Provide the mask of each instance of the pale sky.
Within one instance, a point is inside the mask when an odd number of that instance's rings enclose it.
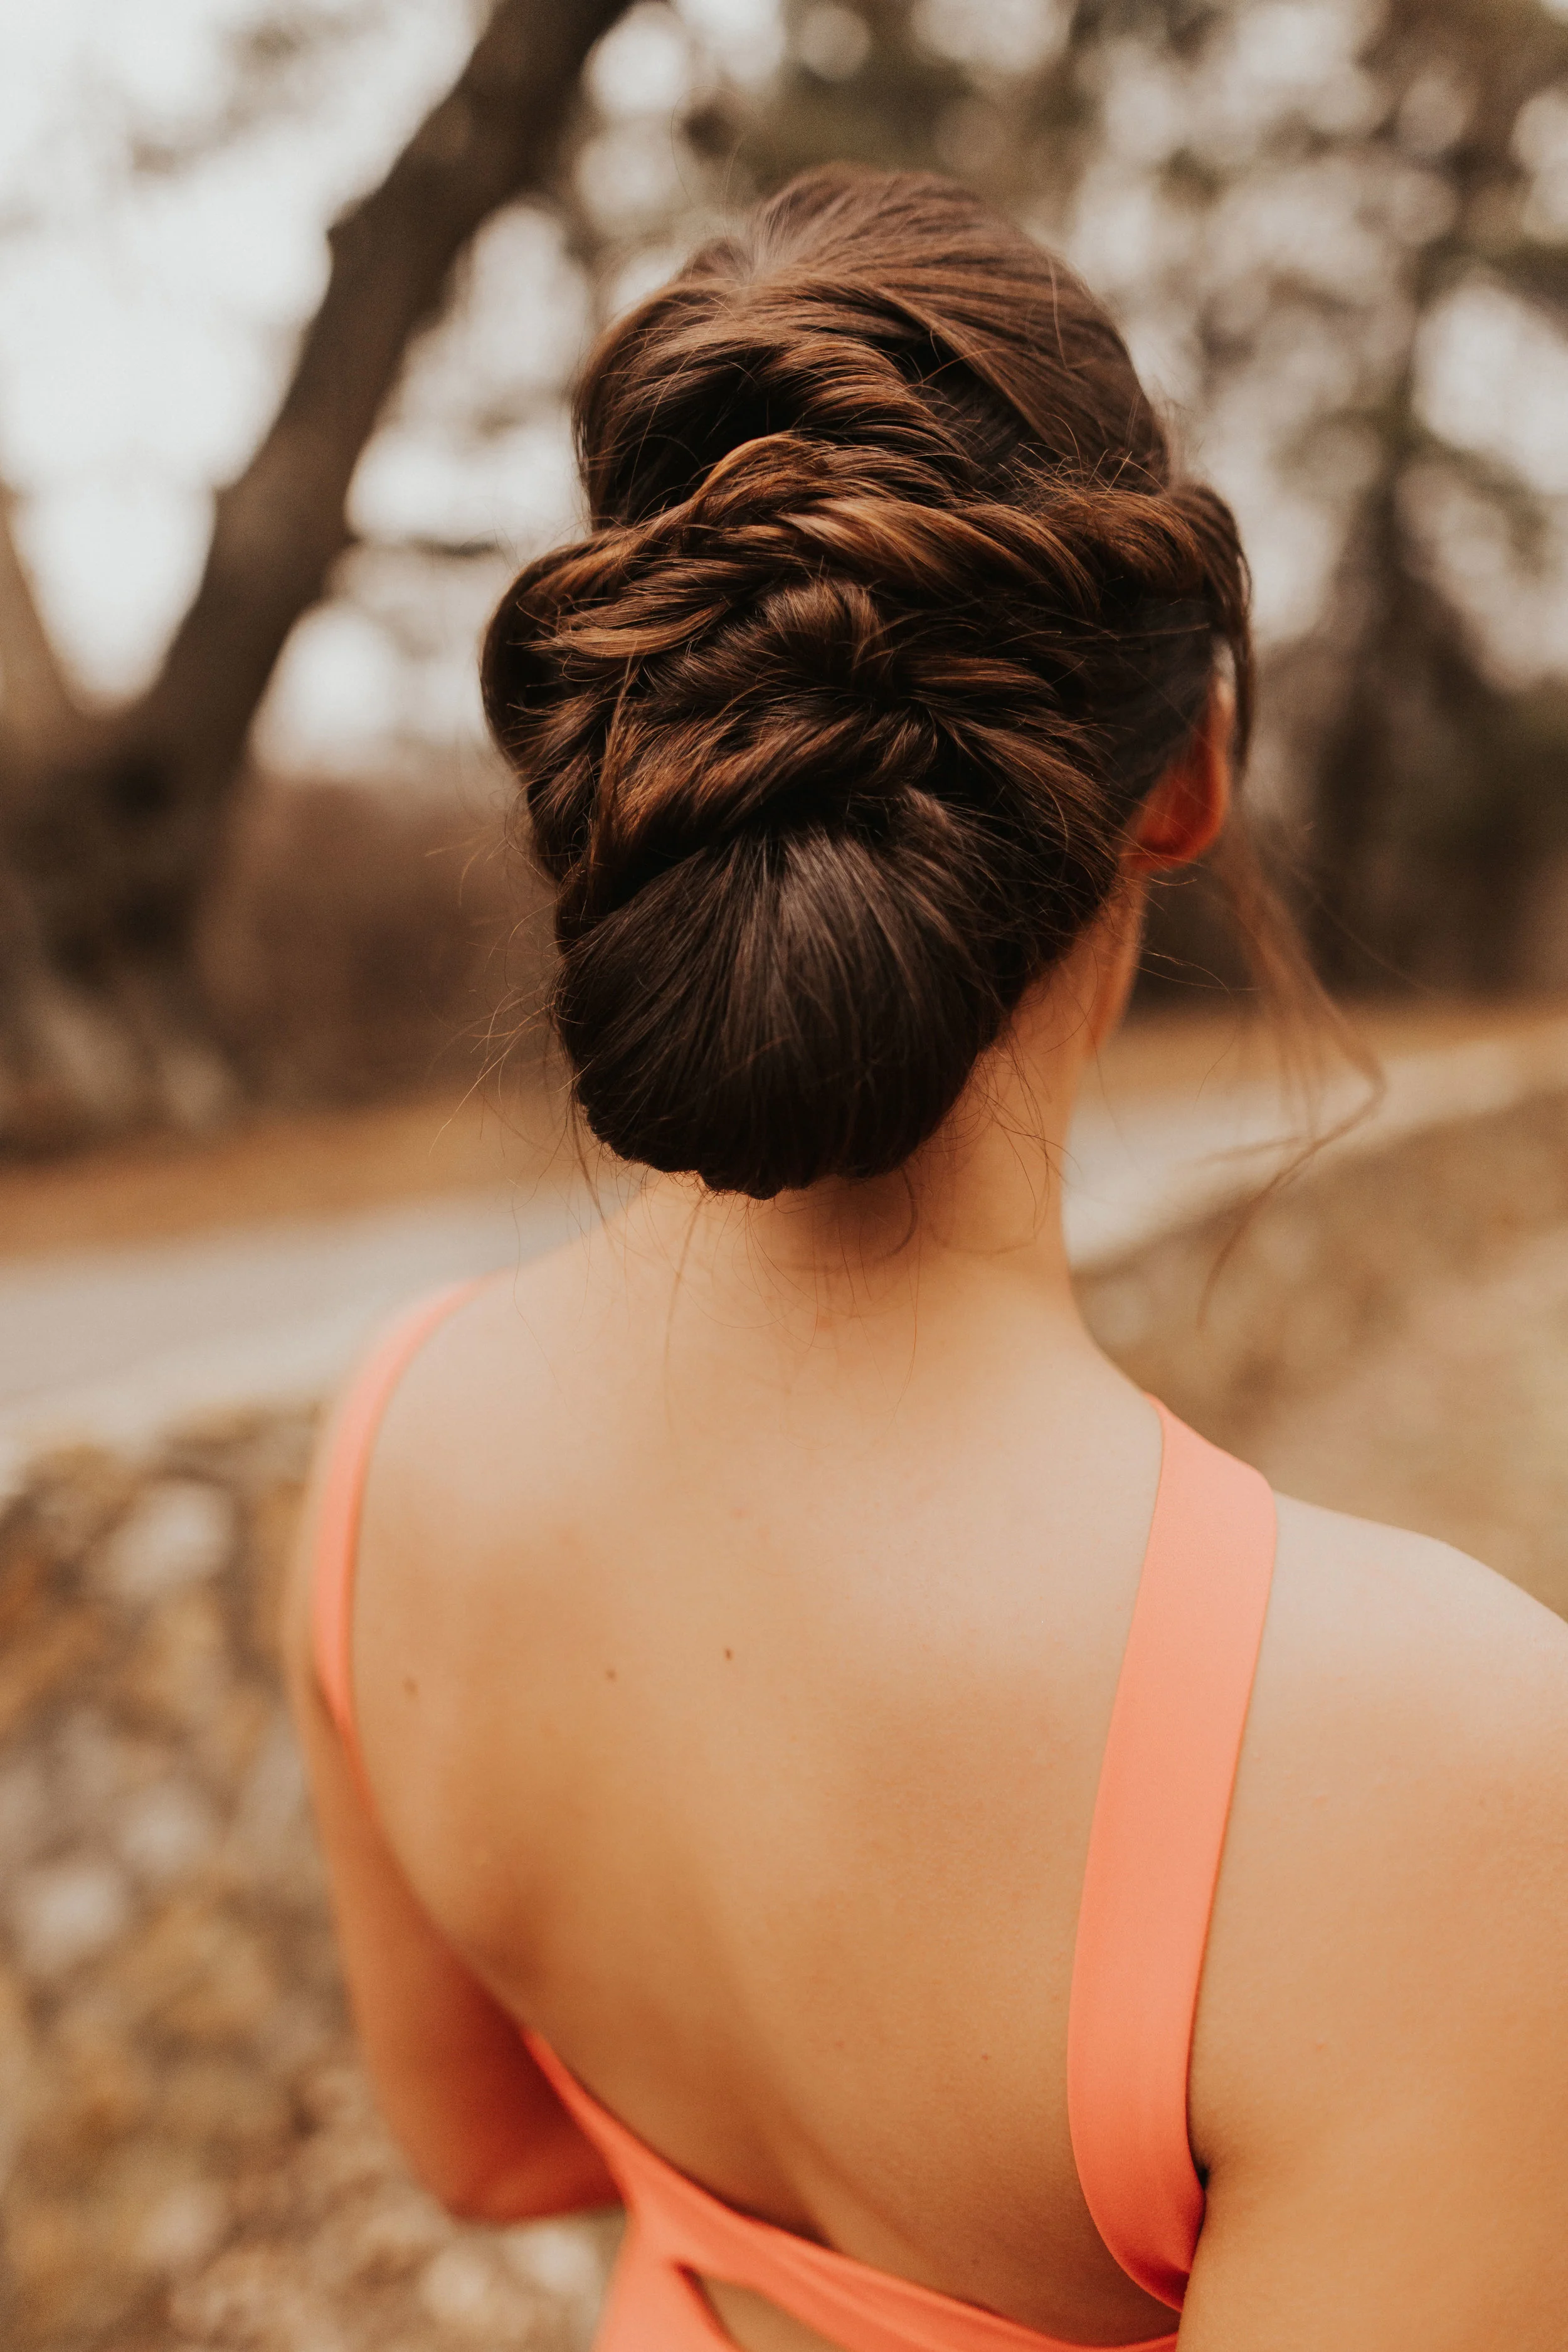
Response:
[[[86,685],[121,693],[142,682],[195,580],[208,527],[211,488],[243,464],[279,394],[295,331],[319,298],[327,267],[323,228],[332,211],[377,175],[464,56],[471,30],[466,0],[305,0],[297,17],[325,38],[249,124],[225,139],[224,116],[243,93],[230,46],[277,12],[256,0],[10,0],[0,13],[0,463],[26,500],[22,535],[49,625]],[[132,172],[136,146],[196,151],[167,172]]]
[[[284,17],[275,0],[0,0],[0,467],[22,498],[18,530],[47,623],[83,688],[100,697],[131,693],[147,679],[195,583],[205,551],[214,488],[243,465],[276,404],[298,333],[325,284],[328,220],[380,175],[467,57],[485,0],[294,0],[287,19],[305,36],[297,55],[247,63],[244,44]],[[449,331],[419,354],[404,396],[367,451],[353,495],[353,521],[366,537],[500,538],[521,555],[567,530],[575,509],[564,415],[554,394],[580,355],[589,323],[587,292],[548,215],[521,206],[491,221],[474,253],[468,291]],[[291,642],[262,720],[263,750],[289,764],[360,765],[386,733],[474,733],[473,640],[505,563],[493,572],[418,583],[391,573],[310,614]],[[599,52],[592,94],[620,146],[601,157],[597,205],[634,243],[643,214],[668,208],[669,120],[700,66],[743,82],[770,74],[782,53],[777,0],[681,0],[680,14],[645,5]],[[489,400],[528,401],[539,397],[512,430],[464,430]],[[644,257],[643,276],[667,274],[672,254]],[[651,160],[638,186],[638,137]]]

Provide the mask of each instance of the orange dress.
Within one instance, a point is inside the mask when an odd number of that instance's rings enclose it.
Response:
[[[1160,1406],[1163,1453],[1156,1500],[1101,1768],[1076,1938],[1067,2054],[1069,2130],[1085,2200],[1106,2245],[1123,2270],[1154,2297],[1179,2311],[1203,2220],[1204,2196],[1187,2134],[1187,2074],[1199,1980],[1231,1796],[1268,1597],[1275,1549],[1274,1497],[1259,1474],[1208,1444]],[[698,2273],[756,2292],[848,2352],[1087,2352],[973,2305],[896,2277],[732,2209],[675,2168],[592,2097],[536,2033],[526,2045],[624,2194],[629,2222],[595,2352],[715,2352],[729,2342],[692,2276]],[[419,1304],[389,1330],[349,1388],[336,1423],[327,1465],[315,1564],[314,1643],[319,1681],[349,1754],[358,1764],[352,1685],[352,1593],[362,1489],[380,1417],[400,1374],[435,1325],[475,1287],[466,1284]],[[1123,2352],[1174,2352],[1173,2332]]]

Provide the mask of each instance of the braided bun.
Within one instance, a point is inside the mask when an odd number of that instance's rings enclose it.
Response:
[[[490,724],[523,783],[534,852],[557,890],[556,1024],[592,1130],[625,1157],[751,1196],[896,1169],[935,1131],[1033,981],[1053,966],[1113,890],[1127,819],[1202,719],[1222,642],[1232,649],[1245,727],[1248,670],[1245,572],[1229,513],[1207,490],[1170,485],[1165,443],[1115,331],[1079,281],[962,190],[935,178],[826,171],[798,180],[754,216],[749,242],[714,245],[601,343],[578,394],[579,441],[594,519],[590,536],[527,567],[493,620],[483,670]]]

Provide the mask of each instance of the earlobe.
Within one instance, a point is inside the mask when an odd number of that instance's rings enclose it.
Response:
[[[1234,719],[1234,698],[1226,684],[1216,685],[1204,720],[1187,750],[1149,793],[1131,828],[1122,866],[1128,874],[1147,874],[1192,863],[1214,845],[1227,820],[1232,798],[1231,738]]]

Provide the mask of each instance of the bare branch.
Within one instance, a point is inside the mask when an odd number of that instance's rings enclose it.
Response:
[[[0,483],[0,671],[5,697],[0,706],[0,728],[32,757],[76,734],[82,718],[62,666],[39,614],[34,591],[16,541],[13,518],[15,497],[8,486]]]
[[[331,279],[274,423],[245,472],[220,496],[205,574],[144,705],[127,720],[182,771],[182,798],[221,800],[238,763],[250,721],[289,629],[316,598],[346,540],[344,503],[355,465],[396,376],[411,336],[436,310],[456,257],[489,213],[524,190],[549,184],[585,56],[628,0],[501,0],[461,77],[410,142],[384,181],[333,229]]]

